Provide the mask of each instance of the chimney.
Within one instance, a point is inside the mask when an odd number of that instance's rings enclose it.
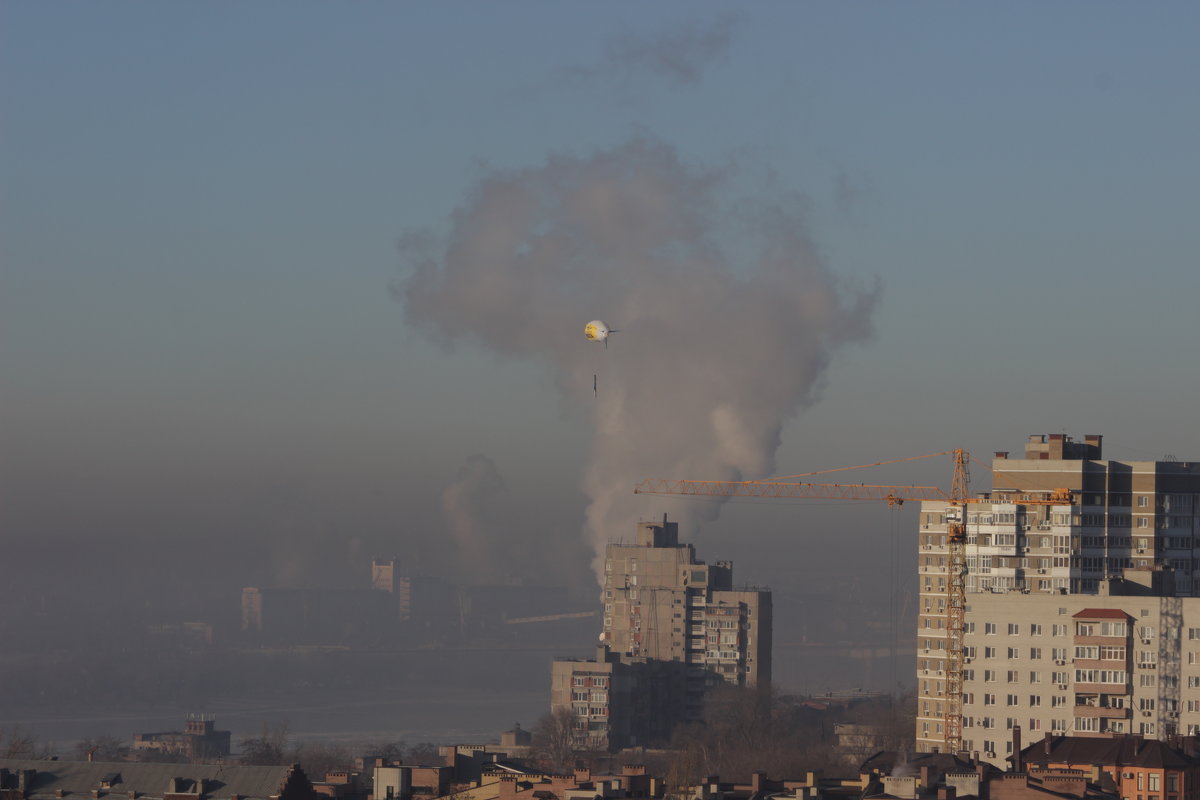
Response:
[[[764,772],[754,772],[751,776],[751,788],[753,794],[757,794],[763,791],[763,785],[765,781],[766,775]]]
[[[994,458],[997,460],[1006,460],[1009,455],[1009,451],[994,451]]]
[[[1012,746],[1013,750],[1012,763],[1012,769],[1014,773],[1021,773],[1023,770],[1021,751],[1021,730],[1020,726],[1014,726],[1012,732]]]
[[[930,769],[928,765],[922,765],[919,770],[920,780],[920,787],[928,787],[930,779]]]
[[[1044,737],[1044,753],[1047,757],[1051,755],[1053,747],[1053,737],[1051,732],[1047,731]]]

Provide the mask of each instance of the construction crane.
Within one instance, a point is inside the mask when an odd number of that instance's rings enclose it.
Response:
[[[969,454],[961,448],[932,454],[756,481],[690,480],[645,479],[633,489],[636,494],[658,494],[765,499],[806,499],[884,501],[890,506],[898,506],[908,501],[944,501],[947,505],[945,516],[947,528],[948,576],[946,583],[946,604],[948,644],[945,672],[947,704],[943,719],[946,747],[949,752],[956,753],[961,749],[965,619],[965,593],[967,525],[966,506],[971,503],[1002,502],[988,497],[968,497],[969,475],[967,468]],[[931,486],[909,486],[796,482],[790,479],[866,468],[936,457],[945,455],[953,456],[954,468],[950,492]],[[1074,503],[1069,489],[1056,489],[1043,493],[1042,499],[1023,499],[1015,502],[1019,505],[1057,505]]]

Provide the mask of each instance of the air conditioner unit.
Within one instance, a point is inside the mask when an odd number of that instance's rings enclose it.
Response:
[[[1046,574],[1047,570],[1043,568],[1040,568],[1037,570],[1038,574]]]
[[[1152,712],[1147,710],[1148,711],[1143,711],[1142,713],[1144,717],[1148,717],[1152,716]]]
[[[1061,666],[1066,664],[1065,660],[1059,659],[1054,661],[1055,664]]]
[[[985,757],[988,758],[995,758],[997,753],[990,751],[986,752],[985,753]]]
[[[1066,690],[1067,688],[1067,684],[1058,684],[1057,688],[1060,690]]]
[[[1148,638],[1144,638],[1141,640],[1143,645],[1148,645],[1152,643],[1152,639]]]
[[[1023,548],[1023,552],[1027,553],[1031,551],[1031,549],[1028,545]]]

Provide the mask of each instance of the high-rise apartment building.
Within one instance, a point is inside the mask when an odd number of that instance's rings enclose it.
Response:
[[[1006,730],[1019,725],[1030,731],[1049,730],[1080,735],[1136,732],[1155,737],[1200,727],[1200,671],[1190,676],[1185,658],[1200,658],[1200,650],[1182,656],[1187,631],[1200,632],[1200,594],[1200,533],[1196,511],[1200,508],[1200,464],[1175,461],[1120,461],[1103,459],[1101,436],[1087,436],[1082,443],[1060,434],[1030,436],[1021,459],[999,451],[992,462],[993,488],[959,510],[928,500],[921,507],[918,537],[919,600],[917,642],[917,749],[926,752],[945,748],[952,632],[946,606],[949,576],[948,522],[966,522],[965,605],[962,662],[962,749],[980,751],[985,758],[1004,759]],[[1183,717],[1194,704],[1197,717]]]
[[[677,721],[700,720],[707,688],[724,683],[744,687],[766,687],[771,681],[772,608],[770,591],[757,588],[734,588],[732,563],[723,561],[709,565],[696,559],[693,545],[678,542],[678,525],[663,519],[662,523],[639,522],[634,544],[614,543],[607,545],[602,595],[604,614],[601,636],[602,655],[594,661],[557,660],[554,665],[552,708],[570,708],[577,717],[577,729],[587,732],[588,744],[594,747],[619,747],[663,736],[663,731],[616,719],[632,708],[656,708],[655,719]],[[624,699],[619,706],[610,702],[618,686]]]
[[[733,563],[723,560],[710,565],[696,559],[693,545],[678,542],[678,525],[665,519],[660,523],[639,522],[635,544],[614,543],[607,545],[603,593],[604,615],[601,641],[620,654],[666,661],[680,661],[695,667],[698,678],[714,675],[731,684],[750,687],[769,684],[771,676],[771,592],[759,589],[733,589]]]

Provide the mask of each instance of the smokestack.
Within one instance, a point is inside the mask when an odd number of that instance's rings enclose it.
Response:
[[[1012,766],[1013,773],[1021,773],[1023,770],[1021,747],[1021,730],[1020,726],[1014,726],[1012,732],[1012,743],[1013,747]]]
[[[1053,748],[1053,736],[1051,732],[1047,731],[1044,737],[1043,744],[1044,742],[1044,752],[1046,756],[1050,756]]]

